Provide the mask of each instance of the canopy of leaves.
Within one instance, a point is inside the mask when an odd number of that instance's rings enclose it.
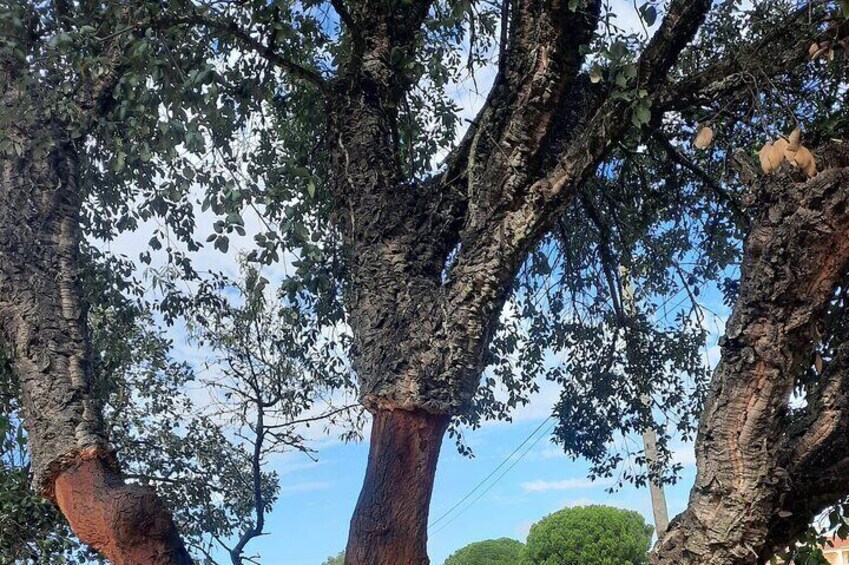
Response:
[[[481,541],[470,544],[450,555],[443,565],[514,565],[518,563],[523,544],[516,540],[508,538],[500,538],[498,539]]]
[[[646,525],[640,513],[606,506],[588,506],[567,508],[547,516],[532,526],[522,556],[522,565],[639,565],[646,564],[653,528]]]

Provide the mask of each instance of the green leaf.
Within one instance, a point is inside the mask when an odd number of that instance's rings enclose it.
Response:
[[[241,226],[245,225],[244,224],[244,220],[238,212],[232,212],[227,215],[226,220],[229,224],[233,224]]]
[[[640,13],[644,21],[649,28],[654,25],[657,19],[657,10],[655,6],[650,4],[645,4],[640,8]]]
[[[617,73],[615,80],[615,83],[617,87],[623,88],[628,85],[627,84],[627,79],[624,73]]]
[[[141,148],[139,152],[139,157],[142,162],[149,162],[151,158],[151,154],[150,149],[148,143],[144,143]]]
[[[610,55],[613,60],[619,60],[623,58],[629,51],[627,46],[622,40],[616,40],[610,47]]]
[[[650,122],[651,116],[651,112],[649,108],[642,105],[638,105],[634,110],[632,118],[632,122],[635,126],[640,127]]]
[[[214,247],[219,250],[223,253],[227,253],[229,249],[229,238],[226,236],[219,236],[215,242]]]
[[[115,156],[112,162],[112,170],[116,172],[120,172],[124,169],[125,165],[126,154],[122,151],[118,151]]]

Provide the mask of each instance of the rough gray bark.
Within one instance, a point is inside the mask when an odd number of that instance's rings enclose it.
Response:
[[[808,409],[801,415],[790,413],[788,404],[793,388],[804,370],[811,366],[825,309],[849,266],[849,156],[843,151],[842,167],[827,170],[805,183],[796,183],[786,174],[767,180],[755,196],[759,215],[745,243],[740,293],[722,341],[722,356],[714,374],[696,442],[697,475],[686,511],[674,519],[652,554],[652,564],[737,565],[763,563],[776,551],[786,547],[806,529],[817,513],[845,496],[845,473],[849,468],[849,443],[845,437],[849,420],[849,373],[846,366],[846,343],[824,373],[821,382],[808,399]]]
[[[79,148],[85,145],[85,134],[112,103],[112,91],[121,73],[127,33],[109,35],[102,45],[101,73],[89,80],[82,78],[64,102],[75,107],[78,117],[74,124],[64,123],[53,110],[54,88],[69,77],[55,77],[27,67],[30,60],[5,50],[0,56],[0,138],[13,144],[0,158],[0,339],[20,388],[35,490],[58,505],[76,536],[117,565],[187,565],[192,563],[169,514],[151,488],[124,484],[103,430],[100,403],[92,389],[90,343],[80,285],[81,203]],[[25,53],[42,38],[30,27],[1,26]],[[60,14],[71,7],[59,2],[54,7]],[[76,141],[68,132],[72,130],[78,133]]]
[[[487,102],[443,177],[421,184],[406,181],[398,168],[393,141],[393,122],[403,78],[389,68],[387,55],[393,49],[411,49],[411,37],[427,9],[427,2],[403,18],[403,27],[396,22],[397,15],[381,14],[352,2],[350,10],[360,46],[332,83],[328,109],[334,183],[342,230],[350,253],[352,277],[347,296],[355,338],[354,358],[366,407],[420,408],[436,413],[454,413],[466,406],[477,388],[483,353],[510,285],[528,251],[552,225],[611,146],[630,126],[621,118],[630,111],[628,101],[584,95],[586,83],[580,79],[580,46],[588,42],[597,22],[600,3],[587,0],[571,10],[566,2],[538,1],[516,2],[506,57]],[[709,2],[676,2],[639,61],[640,83],[647,88],[662,82],[678,53],[695,32],[708,9]],[[552,142],[566,150],[552,161]],[[458,248],[457,258],[449,265],[449,253]]]
[[[57,135],[58,144],[36,159],[30,140],[20,139],[27,151],[19,158],[3,158],[0,185],[0,322],[23,395],[34,481],[40,491],[52,499],[52,482],[56,475],[83,450],[105,451],[106,442],[101,429],[98,403],[91,393],[88,375],[89,351],[84,307],[81,303],[78,275],[81,237],[79,225],[80,193],[77,185],[79,163],[74,149]]]
[[[5,132],[24,148],[22,154],[0,158],[0,336],[8,351],[11,366],[20,385],[27,431],[34,486],[43,496],[56,502],[79,538],[101,552],[114,563],[130,565],[191,564],[169,514],[150,488],[124,484],[103,432],[100,405],[91,388],[91,354],[79,280],[81,232],[79,220],[81,201],[78,152],[59,127],[47,127],[41,132],[25,132],[12,129]]]

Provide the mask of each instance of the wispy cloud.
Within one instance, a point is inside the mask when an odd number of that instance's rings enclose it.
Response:
[[[331,487],[332,483],[328,481],[311,481],[307,482],[297,483],[282,486],[280,489],[281,494],[288,494],[304,492],[308,492],[327,489]]]
[[[524,521],[518,525],[515,531],[521,541],[526,540],[531,528],[535,522],[529,521]]]
[[[684,467],[694,467],[696,463],[696,459],[693,444],[686,444],[672,449],[672,456],[673,462],[680,464]]]
[[[580,498],[565,500],[561,503],[563,508],[579,507],[583,507],[597,505],[603,505],[604,502],[587,497],[582,497]]]
[[[564,452],[562,448],[558,446],[551,446],[553,447],[548,447],[542,450],[537,454],[540,459],[547,459],[566,458],[567,456]]]
[[[606,485],[606,481],[593,481],[589,479],[566,479],[558,481],[551,481],[539,480],[521,483],[522,489],[526,492],[543,492],[592,488]]]

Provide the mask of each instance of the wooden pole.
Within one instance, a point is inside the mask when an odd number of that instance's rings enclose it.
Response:
[[[663,485],[649,478],[650,494],[656,532],[658,540],[667,529],[669,522],[667,504]],[[633,319],[637,313],[628,270],[625,266],[620,266],[620,274],[622,301],[625,314],[629,319]],[[658,459],[656,432],[652,426],[648,426],[642,432],[647,469],[651,469],[656,463]],[[640,399],[650,412],[651,410],[651,400],[648,394],[643,394]],[[625,331],[626,347],[632,347],[630,328],[626,326]]]

